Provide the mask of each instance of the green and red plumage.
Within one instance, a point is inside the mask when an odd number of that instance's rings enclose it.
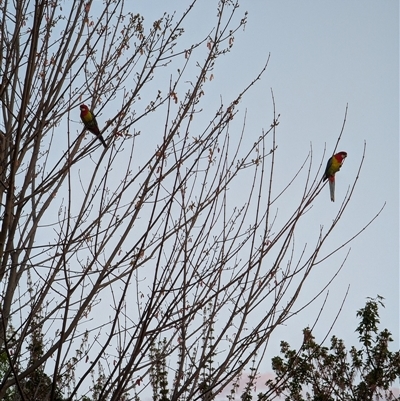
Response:
[[[105,141],[100,132],[96,119],[96,117],[92,111],[84,104],[83,104],[79,106],[81,111],[80,115],[81,119],[84,124],[86,129],[92,133],[98,138],[106,149],[107,145]]]
[[[324,181],[329,179],[329,183],[330,191],[331,201],[334,202],[335,182],[335,175],[340,169],[342,165],[344,160],[347,156],[347,154],[344,150],[332,156],[328,161],[325,172],[323,178]]]

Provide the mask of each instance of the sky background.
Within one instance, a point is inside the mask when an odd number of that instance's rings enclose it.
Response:
[[[219,103],[220,97],[228,101],[254,78],[270,55],[267,71],[241,102],[239,109],[247,112],[246,131],[261,133],[262,129],[268,129],[271,122],[272,108],[270,89],[274,92],[277,113],[281,115],[277,135],[278,146],[281,151],[277,156],[279,179],[285,182],[292,177],[308,154],[311,144],[315,159],[322,157],[325,145],[331,155],[342,126],[347,103],[348,111],[343,137],[338,149],[347,151],[348,155],[343,168],[337,177],[335,203],[330,203],[328,187],[324,190],[315,208],[323,223],[328,224],[335,217],[345,193],[357,174],[363,152],[364,141],[366,145],[365,160],[352,201],[336,234],[339,242],[359,230],[387,203],[381,214],[361,236],[348,247],[351,251],[345,266],[330,289],[329,307],[323,322],[331,322],[349,285],[349,295],[333,332],[342,337],[352,336],[355,326],[355,312],[364,305],[367,297],[385,296],[386,309],[381,311],[382,324],[393,332],[398,345],[399,334],[399,187],[399,7],[397,1],[364,1],[362,5],[355,1],[252,1],[241,2],[239,13],[248,12],[248,22],[244,31],[237,32],[231,53],[219,59],[214,74],[216,82],[205,95]],[[216,1],[206,0],[196,5],[184,27],[188,43],[200,38],[214,26]],[[184,8],[184,4],[164,0],[150,2],[140,1],[135,3],[135,11],[141,13],[147,21],[157,18],[165,11],[179,15]],[[314,311],[304,313],[298,321],[299,331],[313,321]],[[326,325],[321,323],[321,334],[326,330]],[[240,198],[240,194],[234,192],[230,195]],[[315,286],[320,285],[317,276]]]
[[[365,141],[367,145],[365,160],[352,202],[341,223],[340,231],[344,237],[361,226],[378,211],[386,201],[386,206],[379,218],[351,246],[351,252],[345,266],[331,287],[329,305],[316,329],[323,336],[349,284],[349,296],[332,332],[341,337],[355,340],[355,312],[364,305],[366,297],[384,296],[386,307],[381,313],[381,324],[393,331],[396,346],[399,346],[399,201],[399,124],[399,92],[398,75],[399,59],[398,2],[365,1],[362,6],[356,1],[321,2],[309,1],[249,1],[241,4],[249,12],[248,23],[244,35],[238,35],[236,52],[241,53],[232,70],[240,76],[240,71],[255,71],[269,52],[271,57],[268,69],[253,97],[247,100],[248,116],[256,128],[267,125],[262,117],[268,107],[269,88],[274,89],[277,111],[282,115],[278,133],[279,146],[285,149],[282,165],[292,160],[296,165],[306,155],[312,142],[315,155],[322,151],[326,142],[328,155],[332,151],[342,125],[345,109],[348,103],[347,122],[339,149],[348,151],[348,157],[336,181],[337,202],[330,204],[327,187],[321,198],[320,212],[328,220],[334,216],[340,205],[340,200],[357,173]],[[299,330],[307,324],[312,324],[313,312],[318,309],[318,303],[292,322]],[[290,342],[294,331],[289,330],[282,335]],[[319,277],[315,277],[315,286],[319,285]],[[293,342],[302,341],[299,335]]]
[[[366,142],[365,159],[352,200],[331,240],[332,246],[338,245],[353,235],[372,219],[385,203],[385,208],[377,219],[354,241],[313,273],[301,296],[302,301],[308,301],[338,268],[350,249],[349,255],[343,268],[329,289],[329,300],[313,333],[319,341],[324,338],[339,310],[343,298],[348,290],[347,299],[331,333],[344,339],[347,346],[358,344],[355,329],[357,325],[356,312],[365,305],[367,297],[384,296],[386,309],[380,310],[381,328],[389,328],[395,340],[392,349],[399,348],[399,5],[398,1],[313,1],[252,0],[241,2],[239,13],[248,12],[248,22],[244,30],[236,33],[232,52],[220,59],[214,72],[215,80],[206,95],[218,104],[221,96],[227,103],[257,75],[270,55],[267,71],[260,80],[241,101],[239,109],[242,114],[247,110],[246,131],[254,134],[249,141],[270,127],[272,113],[271,88],[274,92],[277,113],[281,115],[277,135],[277,182],[283,186],[291,179],[307,156],[312,147],[316,170],[325,148],[328,155],[332,153],[342,126],[347,104],[348,108],[346,125],[338,150],[344,150],[349,154],[336,182],[336,203],[330,203],[328,187],[324,188],[313,208],[313,215],[319,225],[329,225],[334,218],[348,189],[356,178]],[[271,369],[270,359],[279,352],[279,341],[284,340],[297,347],[302,341],[302,328],[313,324],[322,304],[322,298],[276,332],[262,367],[267,374]],[[186,32],[184,40],[191,44],[211,30],[215,22],[215,1],[201,0],[184,25]],[[148,22],[162,16],[164,11],[181,13],[187,3],[169,0],[143,1],[134,2],[134,11],[142,14]],[[304,242],[315,237],[315,231],[302,227],[300,234]],[[233,187],[229,195],[241,202],[240,188]],[[302,188],[300,182],[292,187],[293,196]]]

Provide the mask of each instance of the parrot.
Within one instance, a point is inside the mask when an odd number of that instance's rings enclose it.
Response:
[[[344,160],[347,156],[347,153],[344,151],[342,151],[338,153],[333,155],[328,161],[325,172],[323,177],[323,181],[329,180],[329,184],[330,190],[331,201],[334,202],[335,180],[335,175],[340,169],[342,165]]]
[[[96,117],[92,111],[90,111],[88,107],[84,104],[83,104],[79,106],[81,111],[80,115],[82,122],[83,122],[86,129],[95,135],[96,135],[105,148],[107,148],[107,145],[105,141],[100,132],[96,119]]]

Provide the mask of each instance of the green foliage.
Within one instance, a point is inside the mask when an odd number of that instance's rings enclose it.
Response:
[[[152,388],[153,394],[153,401],[169,401],[168,376],[166,363],[167,343],[165,337],[161,343],[161,340],[157,346],[152,346],[150,350],[150,359],[152,363],[150,371],[150,380]]]
[[[329,348],[316,343],[309,327],[303,330],[304,337],[302,347],[297,351],[291,348],[287,342],[281,341],[281,356],[277,356],[272,359],[272,366],[277,378],[266,382],[269,390],[265,393],[257,395],[259,400],[270,400],[279,395],[288,401],[333,401],[337,400],[364,401],[380,399],[389,400],[396,400],[391,390],[391,386],[400,378],[400,351],[393,352],[389,350],[388,346],[393,340],[390,332],[386,329],[378,333],[379,318],[378,305],[384,306],[382,302],[383,298],[379,296],[375,299],[368,299],[364,308],[360,309],[357,313],[360,322],[356,329],[361,345],[360,349],[352,347],[347,351],[343,341],[334,336],[331,339]]]
[[[1,399],[3,401],[17,401],[24,400],[37,401],[35,400],[45,401],[49,400],[56,401],[63,401],[64,399],[58,385],[53,390],[53,382],[50,376],[45,373],[43,364],[37,368],[32,370],[28,375],[18,382],[18,385],[12,386],[7,389]],[[43,336],[41,331],[41,327],[37,324],[40,314],[38,313],[32,320],[32,331],[29,342],[26,347],[29,354],[29,361],[26,369],[30,368],[43,356]],[[0,383],[14,374],[23,370],[22,363],[17,359],[12,359],[13,350],[9,349],[9,354],[12,360],[11,365],[9,357],[5,351],[0,354]],[[8,334],[12,335],[11,329]]]
[[[9,369],[9,365],[8,358],[6,352],[2,352],[1,354],[0,352],[0,383],[2,382],[7,373]],[[13,399],[14,393],[13,389],[7,389],[6,393],[4,394],[3,399],[5,401],[10,401]]]

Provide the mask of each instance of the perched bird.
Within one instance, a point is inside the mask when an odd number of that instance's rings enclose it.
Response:
[[[347,153],[343,151],[340,152],[332,156],[328,161],[325,172],[323,178],[324,181],[329,179],[329,183],[330,191],[331,201],[334,202],[335,182],[335,175],[340,169],[342,165],[344,160],[347,156]]]
[[[81,119],[84,124],[86,129],[95,135],[96,135],[105,148],[107,147],[107,145],[104,139],[101,134],[97,123],[96,118],[93,112],[89,110],[89,108],[84,104],[83,104],[79,106],[81,111],[80,115]]]

